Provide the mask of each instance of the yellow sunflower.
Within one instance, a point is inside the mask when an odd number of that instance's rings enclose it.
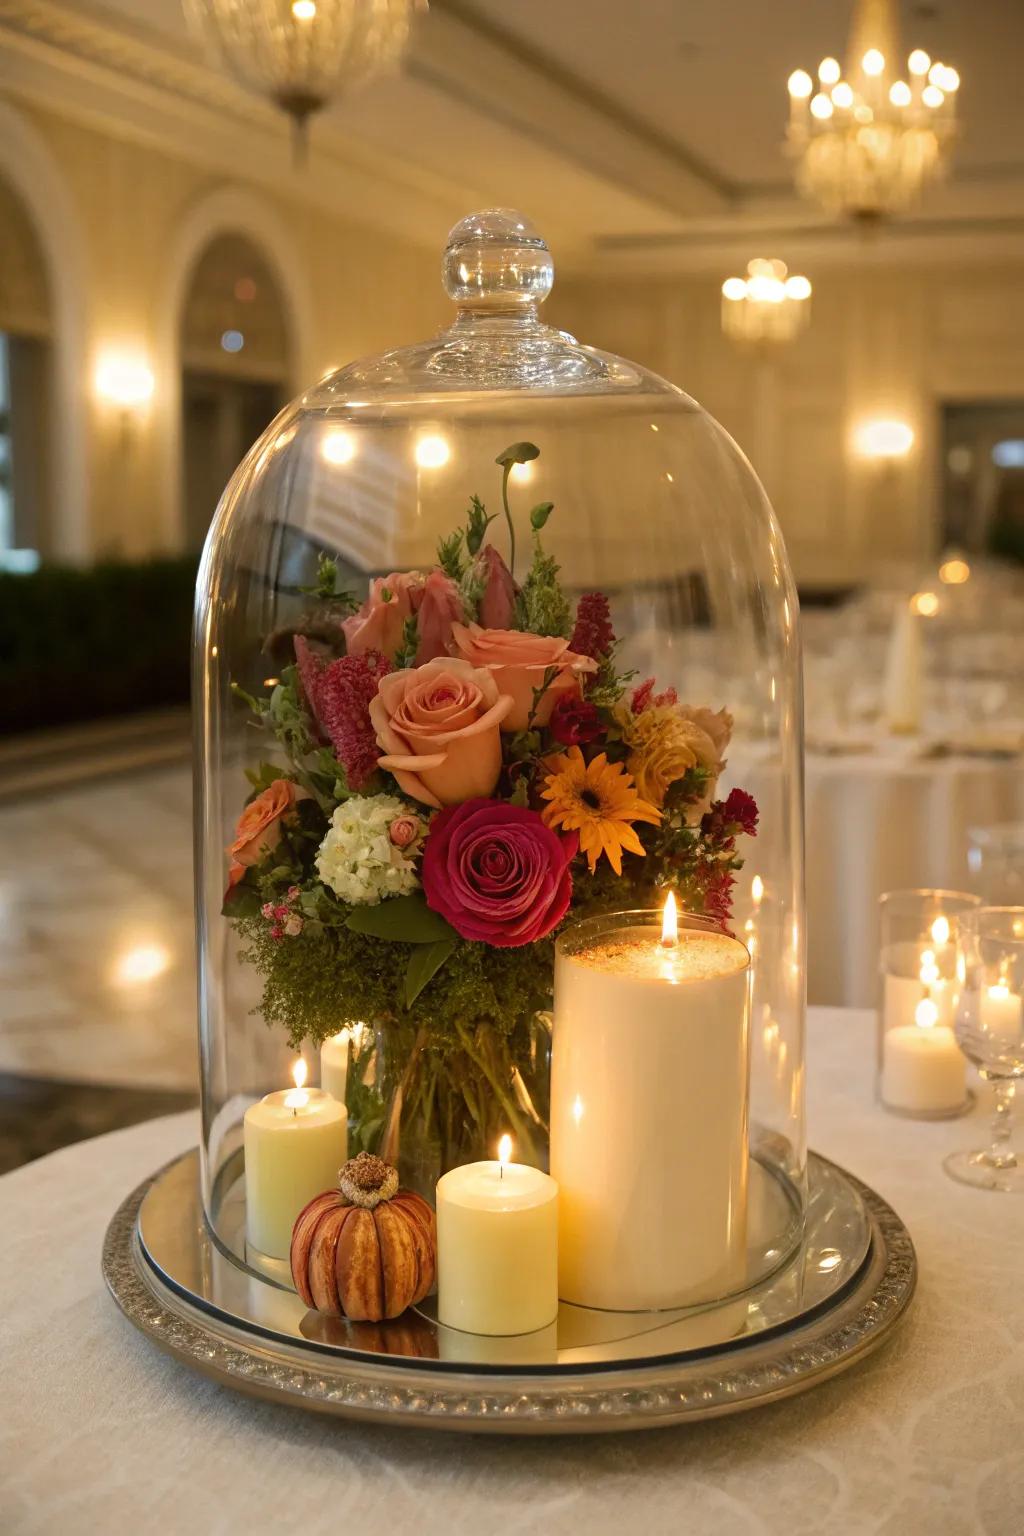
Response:
[[[639,796],[631,777],[622,764],[609,763],[603,752],[587,764],[579,747],[573,746],[567,753],[544,760],[547,771],[541,798],[549,802],[541,812],[546,825],[569,832],[578,831],[582,851],[586,854],[592,874],[602,853],[606,854],[617,875],[622,874],[622,852],[626,850],[642,855],[645,851],[632,825],[636,820],[657,824],[661,819],[660,811]]]

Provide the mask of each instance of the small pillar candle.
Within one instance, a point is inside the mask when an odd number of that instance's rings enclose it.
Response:
[[[739,941],[709,927],[674,930],[674,902],[660,925],[656,913],[626,913],[584,924],[560,938],[556,956],[551,1111],[551,1168],[560,1188],[560,1297],[579,1305],[624,1311],[669,1308],[722,1297],[744,1285],[748,1175],[749,952]]]
[[[246,1188],[246,1232],[248,1244],[266,1256],[288,1260],[292,1230],[296,1217],[315,1195],[336,1186],[339,1168],[347,1161],[347,1111],[330,1094],[318,1089],[305,1089],[305,1062],[296,1062],[294,1089],[271,1093],[248,1109],[243,1120]]]
[[[931,998],[925,997],[918,1001],[914,1023],[887,1029],[883,1035],[882,1050],[881,1099],[886,1106],[909,1114],[940,1115],[955,1112],[963,1106],[966,1093],[966,1064],[951,1027],[938,1022],[938,1008]]]
[[[438,1319],[443,1325],[470,1333],[495,1336],[532,1333],[553,1323],[558,1311],[557,1274],[557,1183],[539,1169],[510,1162],[511,1139],[503,1136],[498,1159],[458,1167],[445,1174],[436,1185],[438,1260]]]

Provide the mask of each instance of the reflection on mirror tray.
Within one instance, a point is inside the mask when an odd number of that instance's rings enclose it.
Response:
[[[137,1224],[140,1254],[160,1279],[189,1303],[243,1330],[327,1351],[449,1367],[566,1369],[671,1356],[741,1343],[768,1330],[788,1326],[834,1300],[864,1267],[871,1245],[871,1223],[860,1197],[842,1171],[812,1154],[808,1166],[809,1196],[804,1241],[776,1272],[742,1294],[715,1305],[666,1312],[616,1313],[562,1304],[556,1322],[535,1334],[498,1338],[473,1335],[437,1324],[435,1297],[393,1320],[381,1323],[352,1322],[311,1313],[280,1276],[262,1280],[211,1239],[202,1218],[198,1191],[197,1152],[184,1156],[159,1175],[143,1201]],[[244,1207],[236,1203],[244,1231]]]

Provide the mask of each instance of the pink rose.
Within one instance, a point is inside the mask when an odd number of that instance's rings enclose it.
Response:
[[[518,587],[500,553],[490,544],[486,544],[480,552],[477,564],[483,567],[486,579],[478,610],[480,623],[486,628],[503,630],[509,628],[513,618]]]
[[[416,665],[420,666],[429,661],[448,654],[453,624],[464,619],[463,605],[456,583],[439,569],[434,569],[427,577],[422,592],[417,613],[418,646],[416,653]]]
[[[389,827],[389,840],[392,845],[400,849],[406,849],[414,843],[424,829],[422,823],[417,817],[409,815],[394,818]]]
[[[300,800],[309,798],[308,792],[291,781],[282,778],[275,780],[246,806],[237,822],[235,838],[227,850],[232,859],[228,874],[228,889],[233,888],[242,878],[247,868],[259,864],[280,842],[282,821]]]
[[[342,623],[349,655],[359,655],[371,650],[377,651],[393,661],[401,645],[405,623],[417,610],[422,599],[425,582],[421,572],[395,573],[372,580],[367,598],[357,613]]]
[[[568,909],[573,889],[569,866],[579,844],[576,836],[561,838],[545,825],[537,811],[487,799],[474,799],[442,811],[431,824],[424,850],[422,881],[427,905],[443,916],[462,937],[500,947],[521,946],[543,938],[560,922]]]
[[[392,772],[402,790],[412,798],[436,808],[493,792],[501,771],[500,726],[513,705],[512,697],[502,694],[490,670],[474,668],[464,660],[436,659],[416,668],[399,670],[381,678],[376,698],[370,703],[370,718],[384,754],[378,760],[379,766]]]
[[[536,726],[546,726],[559,696],[579,689],[579,678],[597,670],[597,661],[570,651],[566,639],[500,629],[484,629],[480,625],[455,623],[452,630],[453,639],[460,653],[473,667],[490,669],[502,692],[512,697],[515,705],[505,719],[503,729],[508,732],[526,729],[533,707],[534,692],[542,686],[546,671],[553,668],[557,672],[539,702],[533,718]]]

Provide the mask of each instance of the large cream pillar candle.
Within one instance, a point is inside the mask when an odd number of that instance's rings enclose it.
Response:
[[[438,1262],[438,1319],[443,1325],[475,1334],[499,1336],[531,1333],[553,1323],[558,1310],[557,1217],[558,1188],[554,1180],[538,1169],[510,1162],[510,1138],[505,1137],[499,1159],[458,1167],[443,1175],[436,1187]]]
[[[323,1090],[303,1088],[304,1069],[292,1090],[271,1093],[248,1109],[244,1117],[244,1142],[246,1193],[246,1232],[248,1244],[267,1256],[288,1260],[292,1229],[296,1217],[315,1195],[336,1186],[339,1168],[347,1161],[347,1113],[344,1106]]]
[[[668,1308],[723,1296],[744,1284],[748,1163],[748,1101],[749,955],[739,940],[692,922],[663,944],[661,918],[655,913],[629,913],[585,921],[559,939],[556,956],[551,1116],[551,1170],[559,1185],[559,1292],[563,1301],[623,1311]]]

